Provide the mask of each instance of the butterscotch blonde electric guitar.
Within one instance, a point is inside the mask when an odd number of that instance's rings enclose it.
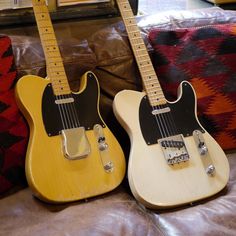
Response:
[[[25,76],[19,80],[16,86],[16,95],[19,106],[28,121],[30,128],[30,136],[26,159],[26,174],[29,185],[37,197],[45,201],[59,203],[78,200],[102,194],[112,190],[120,184],[125,174],[125,161],[123,152],[119,144],[114,136],[104,122],[99,111],[99,101],[100,93],[97,79],[92,72],[88,72],[82,77],[80,89],[79,93],[72,93],[69,86],[47,7],[44,0],[33,0],[33,6],[38,27],[44,51],[46,57],[48,78],[44,79],[36,76]]]
[[[215,194],[221,190],[226,186],[229,176],[229,166],[227,158],[220,146],[217,143],[206,131],[198,121],[196,113],[196,96],[192,86],[186,81],[182,82],[179,88],[179,95],[177,101],[173,102],[168,102],[165,98],[139,30],[129,4],[127,0],[117,0],[118,5],[126,27],[130,41],[140,72],[145,90],[145,92],[139,92],[126,90],[119,92],[116,96],[113,104],[114,112],[118,120],[128,133],[131,141],[131,147],[129,159],[128,173],[128,177],[131,190],[136,199],[149,208],[168,208],[194,202],[198,200],[206,198]]]

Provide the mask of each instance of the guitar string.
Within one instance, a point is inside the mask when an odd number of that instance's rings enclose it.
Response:
[[[62,114],[61,119],[63,120],[64,118],[64,122],[66,126],[65,127],[67,130],[70,126],[71,128],[72,121],[71,123],[70,117],[67,111],[65,104],[61,103],[63,104],[58,104],[58,108],[62,111],[61,114]],[[56,95],[57,99],[60,100],[65,99],[64,95],[62,94],[58,95]],[[55,71],[53,70],[54,73],[57,73],[57,69],[58,65],[57,63],[54,63],[55,69]],[[53,76],[51,79],[52,82],[55,82],[56,80]],[[54,84],[54,89],[57,86],[59,86]],[[60,64],[59,67],[61,67]],[[63,63],[62,66],[63,68]],[[52,69],[51,67],[50,69]],[[61,89],[63,89],[62,87]]]
[[[64,103],[63,105],[67,114],[68,120],[69,120],[69,124],[70,124],[68,128],[73,128],[75,127],[75,123],[73,122],[75,122],[73,118],[73,115],[71,115],[70,108],[68,107],[70,103]],[[64,94],[66,95],[62,95],[63,100],[64,99],[67,99],[71,97],[70,94]]]
[[[66,121],[67,125],[67,129],[70,129],[72,126],[73,122],[71,121],[71,117],[69,113],[68,112],[67,107],[67,103],[64,103],[57,105],[62,108],[65,114],[64,118]],[[60,94],[59,99],[66,99],[65,95],[61,95]]]
[[[80,126],[79,123],[78,115],[77,117],[76,114],[74,110],[75,110],[75,106],[74,102],[70,102],[72,103],[66,103],[62,105],[64,109],[67,114],[67,116],[65,117],[68,121],[69,125],[68,124],[68,128],[75,128]],[[66,94],[68,95],[62,95],[62,99],[65,99],[69,97],[73,97],[72,96],[71,94]]]
[[[75,122],[75,127],[80,127],[80,123],[76,107],[75,106],[75,100],[74,98],[74,102],[69,104],[70,110],[72,115]],[[72,99],[73,97],[73,95],[71,94]]]
[[[59,110],[60,112],[61,110],[60,114],[62,122],[63,123],[65,124],[64,129],[68,129],[69,126],[65,110],[63,104],[59,104],[57,105]],[[61,100],[63,97],[60,95],[56,95],[57,100]]]

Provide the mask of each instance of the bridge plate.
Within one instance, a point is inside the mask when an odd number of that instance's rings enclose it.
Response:
[[[158,140],[158,142],[161,147],[164,154],[164,156],[166,160],[169,165],[178,164],[176,163],[184,162],[189,160],[189,155],[186,148],[182,135],[173,135],[175,136],[166,137]]]

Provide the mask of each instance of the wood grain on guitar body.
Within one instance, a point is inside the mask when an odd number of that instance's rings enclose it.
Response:
[[[186,80],[180,84],[177,102],[169,102],[165,98],[143,40],[130,6],[128,0],[116,0],[121,13],[141,76],[143,83],[145,92],[140,92],[125,90],[118,93],[115,97],[113,104],[113,109],[117,119],[125,129],[129,135],[131,142],[131,148],[129,157],[128,172],[129,183],[134,197],[144,205],[150,208],[168,208],[190,203],[209,197],[217,193],[226,186],[229,176],[229,165],[226,155],[218,144],[200,124],[197,117],[196,106],[196,96],[193,88]]]
[[[102,194],[112,190],[120,184],[125,174],[125,160],[123,152],[117,140],[106,125],[101,116],[99,110],[99,104],[100,92],[98,82],[96,76],[91,72],[85,73],[81,79],[81,85],[78,93],[73,93],[70,89],[60,52],[58,46],[48,10],[44,0],[32,0],[33,7],[38,28],[46,60],[47,68],[47,80],[36,76],[30,75],[22,77],[18,82],[16,86],[16,96],[19,107],[27,119],[30,129],[30,136],[26,158],[26,175],[29,185],[33,191],[34,195],[45,201],[52,202],[66,202],[78,200]]]

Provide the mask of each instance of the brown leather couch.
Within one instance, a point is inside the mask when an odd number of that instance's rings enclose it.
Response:
[[[227,153],[231,169],[229,182],[226,189],[210,199],[176,209],[156,211],[150,210],[137,203],[130,192],[127,179],[115,190],[107,194],[82,201],[60,205],[52,205],[44,203],[33,197],[29,188],[26,188],[0,200],[0,235],[58,235],[141,235],[236,235],[236,152]],[[112,101],[116,93],[123,89],[141,90],[141,83],[124,28],[122,21],[118,18],[96,20],[61,22],[54,25],[71,86],[76,91],[79,86],[79,78],[86,70],[92,70],[98,77],[101,89],[101,109],[103,118],[120,141],[128,160],[129,144],[128,137],[116,121],[112,112]],[[149,30],[153,27],[167,28],[199,26],[219,23],[236,22],[236,13],[232,11],[224,11],[217,8],[202,10],[161,13],[155,16],[141,17],[137,20],[151,54],[151,47],[148,43],[146,36]],[[25,74],[36,74],[45,77],[45,62],[35,25],[22,28],[2,29],[0,33],[11,36],[19,77]]]

